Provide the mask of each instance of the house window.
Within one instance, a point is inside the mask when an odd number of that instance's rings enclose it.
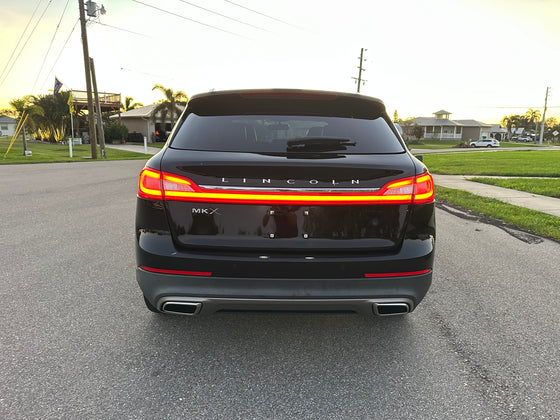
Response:
[[[8,130],[8,126],[6,125],[2,125],[0,128],[2,130]]]
[[[435,127],[431,126],[426,126],[426,133],[433,133],[433,128]]]
[[[441,128],[443,128],[439,126],[435,126],[434,129],[434,133],[438,134],[441,133]]]
[[[462,132],[462,127],[456,127],[456,134],[461,134]]]

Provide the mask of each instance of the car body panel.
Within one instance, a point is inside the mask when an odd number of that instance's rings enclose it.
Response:
[[[435,241],[434,200],[415,203],[400,191],[415,188],[406,186],[426,172],[425,166],[408,152],[386,114],[381,101],[358,95],[308,91],[267,90],[217,93],[194,96],[162,151],[150,159],[146,166],[157,178],[149,181],[162,186],[161,197],[139,194],[136,215],[136,238],[137,280],[151,309],[173,313],[185,307],[189,315],[210,313],[220,310],[302,309],[355,310],[360,313],[377,314],[413,310],[426,293],[431,282]],[[200,137],[225,121],[236,129],[219,135],[227,145],[221,151],[219,141],[200,142]],[[252,148],[236,140],[256,131]],[[323,132],[337,125],[345,130],[336,137]],[[271,137],[280,141],[281,146],[265,150]],[[380,153],[363,152],[377,146]],[[194,112],[202,118],[188,119]],[[236,130],[241,120],[244,130]],[[312,137],[303,135],[314,130]]]

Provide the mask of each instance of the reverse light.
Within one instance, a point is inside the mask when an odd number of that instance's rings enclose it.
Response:
[[[352,205],[429,203],[433,201],[434,195],[433,179],[429,173],[416,177],[410,177],[390,182],[377,191],[331,191],[327,192],[297,191],[261,191],[216,189],[212,188],[202,188],[189,179],[172,174],[145,168],[140,175],[138,196],[150,199],[178,201],[190,201],[214,203],[231,203],[271,205],[278,204],[291,205]]]

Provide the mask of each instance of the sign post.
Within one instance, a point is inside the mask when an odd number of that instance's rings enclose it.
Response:
[[[74,114],[73,99],[72,91],[71,89],[68,101],[69,110],[71,118],[71,138],[69,142],[69,157],[72,158],[73,156],[73,143],[74,139],[73,120],[73,112]]]

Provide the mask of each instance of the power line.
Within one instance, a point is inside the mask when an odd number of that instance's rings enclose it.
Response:
[[[55,38],[59,28],[62,20],[64,16],[69,3],[69,0],[67,0],[64,8],[60,18],[54,32],[53,37],[52,37],[48,48],[44,56],[43,60],[36,78],[34,82],[33,87],[31,91],[34,92],[37,82],[42,71],[48,55],[52,47]]]
[[[13,50],[5,66],[0,75],[1,80],[12,58],[23,38],[23,37],[29,26],[34,17],[37,10],[42,0],[39,0],[34,10],[32,15],[29,20],[16,45]]]
[[[239,37],[243,38],[242,36],[236,33],[223,29],[219,28],[215,26],[204,23],[184,16],[164,9],[142,2],[138,0],[131,0],[134,2],[153,9],[184,19],[207,27]]]
[[[79,21],[79,17],[75,23],[73,27],[57,57],[51,68],[47,74],[47,76],[41,86],[40,90],[42,90],[53,70],[64,50]]]
[[[544,108],[541,104],[536,106],[464,106],[463,108],[484,109],[526,109],[531,108],[535,109]],[[560,108],[560,104],[559,106],[549,106],[546,108]]]
[[[163,77],[169,78],[173,80],[177,80],[174,78],[169,76],[150,73],[140,71],[127,68],[123,67],[122,67],[119,69],[126,71],[134,73],[141,74],[147,76],[161,78],[165,78]]]
[[[49,0],[43,12],[36,23],[31,32],[28,36],[24,44],[21,49],[12,63],[12,64],[4,76],[4,77],[0,82],[0,87],[4,83],[15,64],[19,58],[21,54],[25,48],[29,40],[33,34],[35,30],[45,14],[52,1],[53,0]]]
[[[246,22],[236,19],[226,15],[220,13],[203,7],[184,0],[178,0],[181,2],[200,9],[204,10],[208,12],[222,17],[242,24],[248,26],[264,31],[269,32],[271,32],[267,30]]]
[[[148,35],[136,32],[126,29],[118,27],[100,22],[94,22],[97,24],[108,27],[114,29],[129,33],[140,36],[148,38],[152,38],[148,36]]]
[[[239,4],[229,0],[224,0],[224,1],[238,7],[252,12],[268,18],[284,24],[295,28],[300,29],[302,28],[300,28],[287,22],[269,15],[263,13],[258,11]]]

